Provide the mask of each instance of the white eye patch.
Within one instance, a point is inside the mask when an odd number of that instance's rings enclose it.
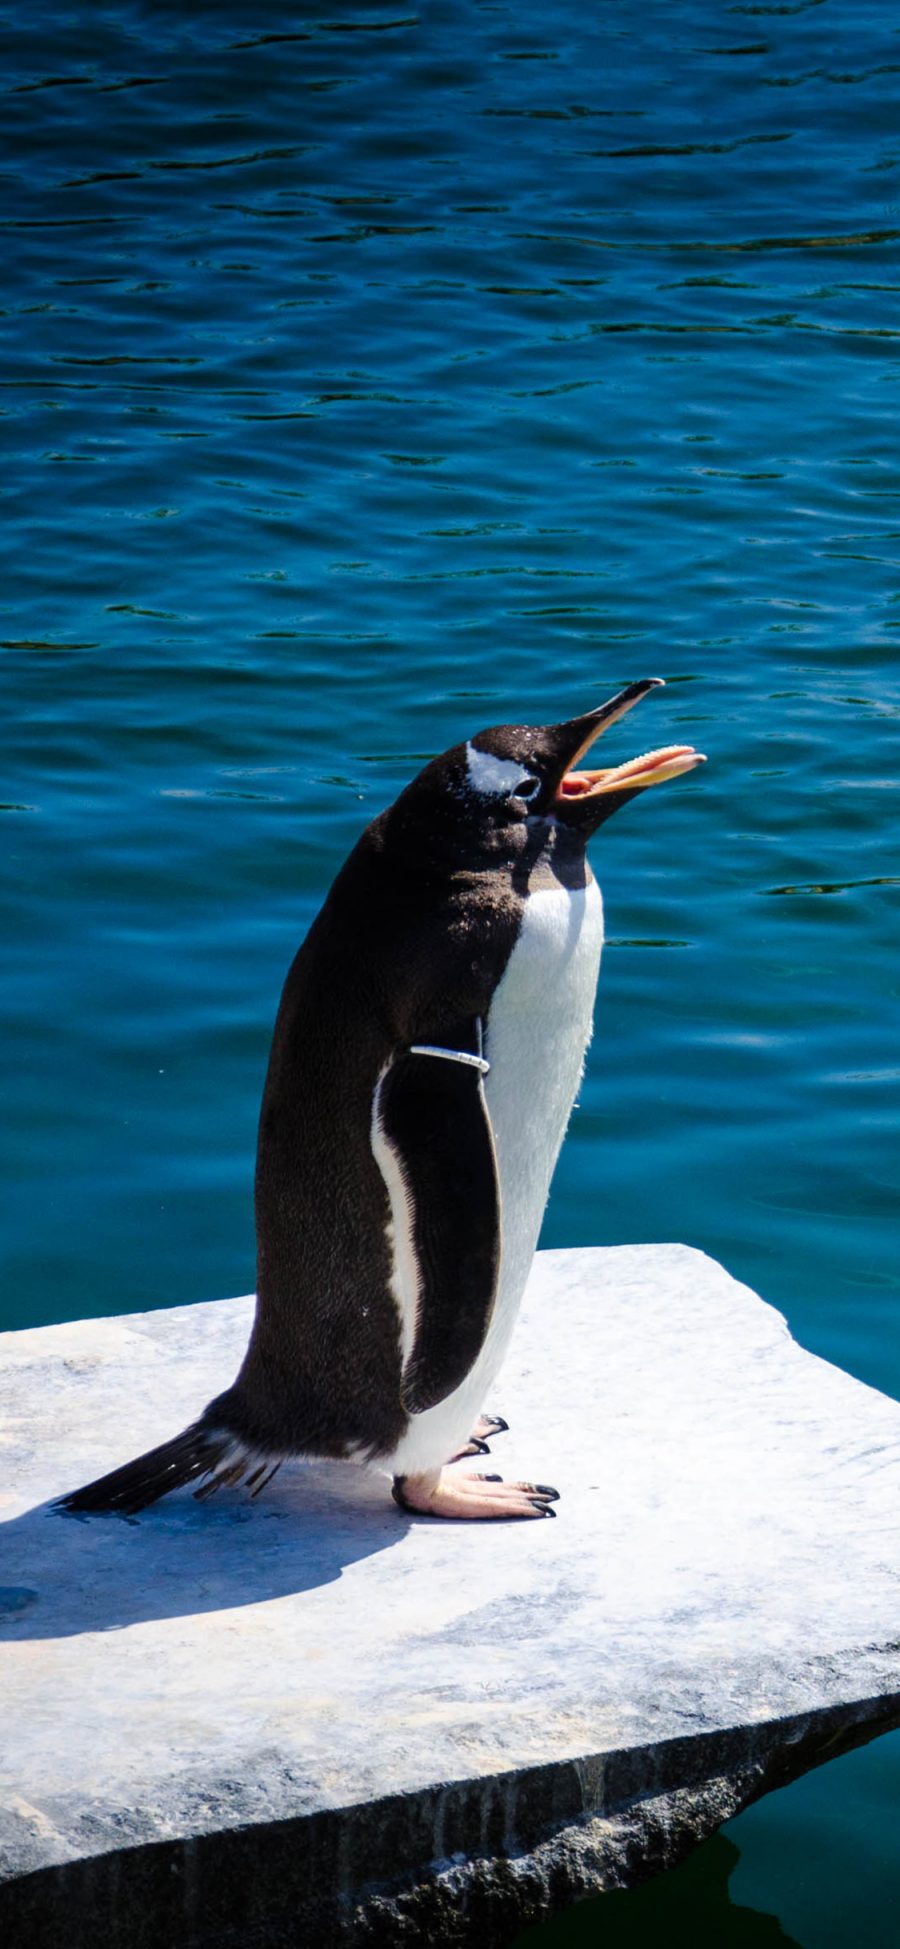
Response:
[[[483,796],[509,796],[517,786],[529,780],[533,776],[515,761],[498,758],[494,754],[480,750],[469,741],[466,747],[468,781],[473,790]]]

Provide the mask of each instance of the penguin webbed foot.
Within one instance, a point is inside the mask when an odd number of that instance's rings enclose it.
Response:
[[[481,1520],[506,1520],[554,1517],[556,1512],[550,1505],[559,1499],[557,1491],[547,1485],[518,1482],[508,1483],[497,1475],[456,1473],[446,1467],[419,1474],[393,1478],[392,1497],[399,1507],[407,1512],[445,1519]]]
[[[448,1459],[453,1462],[472,1457],[490,1454],[489,1439],[495,1438],[502,1433],[508,1431],[509,1424],[500,1416],[482,1414],[479,1419],[466,1445]]]

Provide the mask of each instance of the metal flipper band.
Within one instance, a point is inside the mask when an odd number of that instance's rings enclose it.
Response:
[[[484,1075],[490,1071],[490,1064],[480,1055],[428,1045],[412,1045],[409,1052],[448,1060],[474,1068]]]

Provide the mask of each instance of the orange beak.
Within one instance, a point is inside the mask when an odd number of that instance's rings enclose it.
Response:
[[[663,686],[660,678],[635,682],[595,711],[554,728],[551,737],[566,754],[565,764],[555,788],[551,810],[566,822],[592,828],[604,821],[618,806],[642,790],[680,776],[706,761],[704,755],[688,745],[676,744],[652,750],[612,768],[575,770],[577,764],[603,731],[625,714],[652,689]]]

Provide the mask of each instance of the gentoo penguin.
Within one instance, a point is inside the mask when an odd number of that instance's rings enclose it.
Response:
[[[60,1501],[67,1512],[135,1512],[190,1481],[200,1497],[242,1480],[257,1493],[285,1457],[334,1457],[372,1464],[388,1474],[401,1507],[433,1516],[475,1519],[550,1516],[554,1490],[444,1466],[486,1448],[485,1436],[506,1425],[480,1415],[486,1394],[502,1362],[531,1265],[552,1175],[580,1077],[590,1032],[603,933],[602,901],[584,851],[589,837],[626,800],[703,762],[693,748],[677,743],[606,770],[573,769],[595,740],[660,681],[637,681],[600,707],[562,724],[489,728],[430,762],[357,842],[290,969],[278,1013],[261,1111],[256,1186],[259,1297],[250,1342],[238,1377],[183,1434]]]

